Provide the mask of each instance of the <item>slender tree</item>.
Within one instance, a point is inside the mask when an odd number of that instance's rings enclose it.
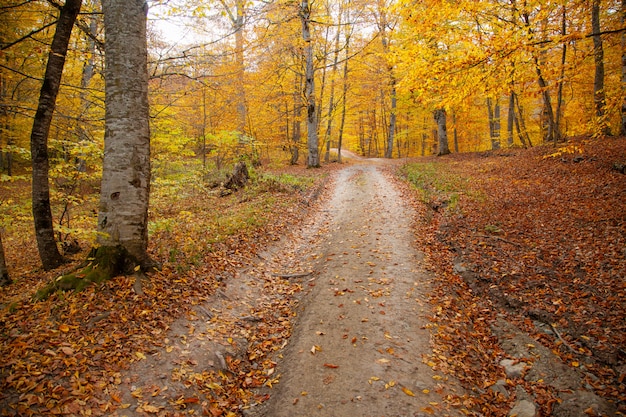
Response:
[[[621,89],[619,90],[622,94],[621,113],[620,135],[626,135],[626,31],[623,31],[621,37],[621,71],[622,69],[621,78]],[[622,27],[626,26],[626,0],[622,0],[621,5],[621,19]]]
[[[0,287],[6,286],[12,283],[12,281],[10,278],[6,262],[3,244],[2,241],[2,234],[0,230]]]
[[[48,137],[61,80],[70,38],[74,24],[81,7],[82,0],[67,0],[61,8],[47,63],[46,69],[31,133],[32,179],[32,206],[38,250],[44,269],[49,270],[59,266],[65,261],[60,253],[55,239],[50,201]]]
[[[596,116],[599,126],[599,131],[604,135],[610,135],[610,129],[605,119],[606,96],[604,86],[604,55],[603,44],[601,35],[600,14],[600,0],[593,0],[592,7],[591,16],[593,36],[595,72],[594,75],[594,103]]]
[[[626,31],[622,32],[621,39],[621,46],[622,50],[621,59],[622,68],[621,87],[622,97],[621,114],[621,118],[620,135],[626,135]],[[622,0],[621,5],[621,19],[622,27],[626,26],[626,0]]]

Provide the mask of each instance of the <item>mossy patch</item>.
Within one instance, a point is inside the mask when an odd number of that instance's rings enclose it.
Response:
[[[69,290],[81,291],[90,285],[104,282],[118,275],[131,272],[135,266],[140,264],[122,245],[116,246],[103,246],[92,249],[88,256],[86,261],[74,272],[60,276],[36,292],[34,296],[34,300],[43,300],[47,298],[56,291],[71,291]]]

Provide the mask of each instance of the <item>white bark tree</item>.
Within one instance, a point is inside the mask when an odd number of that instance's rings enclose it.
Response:
[[[305,45],[305,93],[307,109],[307,146],[308,150],[307,167],[320,167],[318,128],[318,120],[316,108],[315,89],[315,71],[313,59],[313,49],[310,26],[311,20],[311,6],[309,0],[302,0],[300,8],[300,17],[302,25],[302,34]]]
[[[123,248],[135,264],[145,267],[151,263],[147,254],[148,232],[148,213],[150,182],[150,142],[146,28],[147,2],[143,0],[103,0],[103,10],[105,21],[105,43],[106,121],[102,184],[98,219],[99,241],[100,248]]]

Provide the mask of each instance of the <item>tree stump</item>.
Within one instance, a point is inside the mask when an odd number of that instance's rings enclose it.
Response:
[[[223,185],[224,189],[220,195],[224,196],[236,191],[241,188],[243,188],[250,178],[246,163],[240,160],[235,166],[232,174],[231,174]]]

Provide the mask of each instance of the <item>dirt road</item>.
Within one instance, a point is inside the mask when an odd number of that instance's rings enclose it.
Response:
[[[423,356],[431,352],[427,326],[429,277],[420,267],[422,256],[414,247],[410,225],[414,214],[378,164],[363,162],[347,167],[338,173],[333,191],[316,226],[318,239],[310,246],[302,246],[299,251],[318,260],[312,266],[315,273],[309,284],[310,292],[302,297],[296,326],[275,372],[281,374],[280,382],[272,387],[270,401],[248,413],[254,416],[400,416],[445,415],[440,408],[442,390],[450,388],[450,381],[445,381],[423,362]]]
[[[156,412],[162,416],[199,415],[223,415],[219,397],[225,393],[221,385],[206,381],[207,375],[218,370],[229,372],[228,357],[247,362],[256,371],[266,372],[270,382],[257,389],[259,397],[268,401],[249,401],[237,410],[246,417],[314,416],[398,416],[455,415],[445,411],[441,396],[452,391],[454,384],[444,375],[436,375],[422,358],[430,352],[428,322],[430,279],[420,266],[422,256],[414,247],[411,225],[414,214],[383,170],[386,161],[357,160],[338,171],[320,207],[305,225],[256,256],[254,263],[225,279],[215,295],[173,324],[163,342],[164,348],[156,349],[116,378],[117,401],[125,406],[114,414],[121,417],[142,417]],[[252,343],[262,343],[260,332],[284,332],[292,318],[294,305],[297,313],[293,331],[283,348],[260,364],[250,355]],[[269,312],[264,318],[258,317],[261,311]],[[276,324],[267,324],[271,315]],[[277,275],[287,278],[277,282]]]

